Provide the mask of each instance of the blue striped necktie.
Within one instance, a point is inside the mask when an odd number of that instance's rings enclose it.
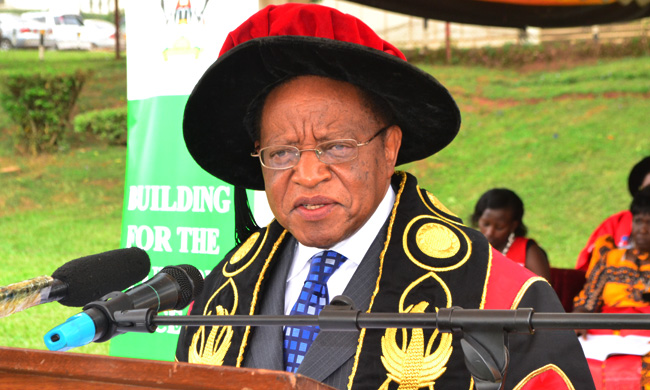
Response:
[[[299,296],[290,313],[292,315],[318,315],[323,307],[329,303],[329,299],[327,287],[327,281],[334,272],[347,258],[334,251],[322,251],[313,256],[310,260],[311,263],[309,273]],[[319,332],[319,326],[286,326],[284,334],[284,354],[285,370],[289,372],[296,372],[309,348]]]

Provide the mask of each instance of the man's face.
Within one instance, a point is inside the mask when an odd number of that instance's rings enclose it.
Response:
[[[325,164],[318,159],[314,151],[304,151],[295,167],[283,170],[263,169],[265,188],[271,209],[279,223],[289,231],[302,244],[313,247],[327,248],[351,236],[368,220],[383,198],[389,187],[401,141],[401,130],[396,126],[392,126],[365,146],[359,147],[357,159],[338,164]],[[381,123],[362,98],[360,92],[351,84],[315,76],[301,76],[276,87],[268,96],[262,111],[259,148],[278,145],[292,145],[300,149],[313,148],[323,142],[340,139],[353,139],[361,143],[368,141],[378,130],[389,123]]]

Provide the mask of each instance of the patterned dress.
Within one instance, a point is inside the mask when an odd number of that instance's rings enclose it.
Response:
[[[592,261],[587,272],[587,278],[584,288],[575,299],[573,307],[591,312],[616,313],[650,313],[650,262],[648,253],[640,253],[635,249],[627,249],[617,248],[613,237],[609,235],[598,237],[594,245],[594,255],[599,257]],[[609,373],[622,377],[628,380],[640,381],[640,388],[650,390],[650,353],[644,356],[622,355],[608,357],[604,362],[595,362],[589,359],[589,364],[595,379],[602,377],[603,385],[608,382],[616,382],[618,378],[613,378]],[[650,336],[650,331],[644,330],[620,330],[592,329],[587,332],[594,335],[611,334],[624,336],[629,335]],[[616,365],[620,369],[611,369]]]

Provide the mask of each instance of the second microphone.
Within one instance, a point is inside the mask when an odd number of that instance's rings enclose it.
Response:
[[[186,307],[203,289],[203,278],[198,269],[190,265],[167,266],[148,281],[125,292],[112,292],[99,299],[84,306],[84,311],[70,318],[64,323],[54,328],[43,337],[48,350],[64,351],[93,342],[104,342],[123,332],[117,330],[118,325],[114,320],[114,313],[125,310],[142,309],[152,309],[157,312],[174,309],[180,310]]]

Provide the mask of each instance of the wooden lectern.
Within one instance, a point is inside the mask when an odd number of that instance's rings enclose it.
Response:
[[[106,390],[129,389],[175,389],[192,390],[196,389],[251,390],[261,389],[268,390],[332,390],[332,388],[309,378],[281,371],[200,365],[83,354],[0,347],[0,389],[78,390],[97,389]]]

